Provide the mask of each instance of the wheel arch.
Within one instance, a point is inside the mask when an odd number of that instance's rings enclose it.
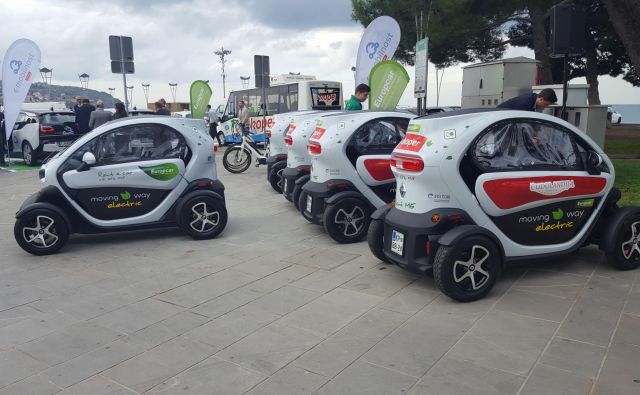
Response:
[[[613,252],[616,247],[615,245],[618,234],[611,231],[616,228],[629,216],[635,214],[640,214],[640,207],[634,206],[627,206],[617,209],[607,220],[604,225],[604,234],[599,244],[600,249],[606,252]]]
[[[452,228],[442,235],[438,240],[438,245],[451,246],[466,237],[476,235],[484,236],[491,240],[497,247],[500,253],[501,263],[503,267],[506,263],[504,248],[498,237],[490,231],[483,227],[475,225],[460,225]]]

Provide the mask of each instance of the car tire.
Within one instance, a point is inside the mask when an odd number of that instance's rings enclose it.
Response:
[[[384,253],[384,220],[378,219],[372,219],[369,225],[367,235],[367,239],[368,245],[373,255],[382,262],[387,263],[391,263]]]
[[[226,145],[225,136],[224,132],[220,131],[219,131],[216,136],[219,143],[219,144],[223,146]]]
[[[304,219],[305,218],[308,222],[312,223],[312,214],[308,214],[306,211],[306,202],[308,194],[303,190],[301,188],[301,191],[296,201],[295,199],[294,202],[297,202],[296,206],[300,212]]]
[[[22,145],[22,156],[26,165],[31,166],[35,166],[37,163],[37,157],[36,153],[29,142],[25,141]]]
[[[220,234],[225,228],[227,221],[227,213],[225,205],[223,201],[212,196],[206,195],[199,195],[187,199],[184,203],[180,204],[178,212],[178,223],[181,229],[192,238],[201,240],[214,238]]]
[[[497,246],[489,238],[479,236],[468,236],[452,245],[439,247],[433,262],[433,277],[436,284],[445,295],[459,302],[469,302],[480,299],[486,295],[493,287],[501,271],[502,259]],[[477,273],[479,278],[475,277]]]
[[[69,225],[63,217],[59,213],[54,210],[46,208],[38,208],[25,213],[18,218],[14,226],[14,237],[21,248],[34,255],[49,255],[56,252],[65,245],[68,240],[69,234]]]
[[[615,123],[619,125],[621,124],[621,118],[622,117],[618,118],[617,122]]]
[[[285,161],[281,161],[275,163],[272,167],[271,171],[269,175],[269,181],[273,189],[278,193],[282,193],[282,187],[283,181],[282,174],[284,170],[287,166]]]
[[[640,212],[637,211],[625,216],[619,221],[614,221],[612,228],[609,231],[613,237],[614,243],[606,254],[608,262],[615,268],[619,270],[631,270],[640,266]]]
[[[326,231],[333,239],[342,244],[352,243],[361,241],[366,237],[370,221],[371,210],[368,203],[361,199],[357,198],[343,198],[332,204],[326,206],[323,216],[323,224]]]
[[[251,152],[245,148],[243,152],[241,146],[233,146],[225,150],[223,157],[223,165],[227,171],[236,174],[241,173],[245,171],[250,167],[251,161]],[[244,156],[241,154],[244,153]]]
[[[450,246],[440,246],[435,255],[433,267],[433,275],[435,282],[442,292],[454,300],[461,302],[468,302],[480,299],[486,295],[492,288],[501,270],[501,257],[498,247],[489,239],[480,235],[466,237]]]
[[[296,209],[300,211],[302,209],[299,205],[301,195],[303,191],[301,185],[297,184],[295,184],[293,190],[291,194],[291,200],[293,203]]]

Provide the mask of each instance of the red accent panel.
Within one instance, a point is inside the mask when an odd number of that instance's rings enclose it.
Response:
[[[326,130],[325,128],[317,127],[316,127],[314,132],[309,139],[318,140],[322,137]]]
[[[290,124],[289,129],[287,131],[287,135],[292,135],[296,128],[296,125],[294,124]]]
[[[427,141],[427,137],[412,133],[408,133],[402,141],[401,141],[396,148],[409,151],[418,152]]]
[[[606,185],[606,179],[602,177],[576,176],[545,176],[538,177],[503,179],[490,180],[483,183],[483,188],[489,197],[499,209],[510,209],[530,203],[544,200],[569,197],[596,195],[602,191]]]
[[[375,181],[385,181],[394,178],[390,165],[390,159],[365,159],[363,164],[366,169]]]

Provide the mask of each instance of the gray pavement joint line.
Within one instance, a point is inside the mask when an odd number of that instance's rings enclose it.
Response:
[[[442,355],[431,365],[427,371],[406,391],[409,393],[440,361],[443,358],[449,354],[452,349],[454,349],[477,324],[480,320],[492,311],[498,304],[513,288],[517,283],[519,281],[526,275],[529,270],[525,270],[513,283],[509,288],[505,290],[503,295],[498,298],[484,313],[480,315],[458,340]],[[447,296],[441,295],[439,297],[445,297]]]
[[[108,377],[105,377],[99,373],[90,377],[91,378],[92,377],[98,376],[102,379],[106,381],[111,382],[118,386],[126,389],[130,391],[135,394],[136,394],[140,395],[143,394],[131,388]],[[85,379],[84,381],[88,380],[90,378]]]
[[[625,309],[629,300],[629,296],[634,287],[635,277],[626,295],[625,302],[620,310],[620,314],[617,321],[614,329],[610,337],[605,354],[602,360],[596,376],[593,380],[592,386],[589,394],[592,395],[595,389],[603,368],[606,361],[613,342],[614,337],[615,337],[621,321],[622,317],[625,313]]]
[[[573,339],[569,337],[559,336],[555,336],[555,340],[556,339],[568,340],[572,342],[584,344],[600,348],[605,349],[608,347],[580,340]]]
[[[554,332],[550,337],[547,343],[541,352],[540,352],[528,373],[526,378],[522,383],[516,394],[516,395],[520,395],[523,390],[528,382],[536,366],[540,361],[548,349],[560,330],[561,327],[573,310],[575,306],[582,296],[586,287],[595,276],[595,273],[599,265],[595,265],[591,273],[587,278],[587,281],[582,285],[580,290],[576,298],[572,301],[571,305],[567,311],[563,318]],[[592,390],[595,383],[595,379],[592,384]]]
[[[542,321],[549,322],[555,324],[559,324],[560,322],[561,321],[556,321],[535,316],[523,314],[520,314],[515,312],[504,310],[497,308],[493,310],[499,311],[503,313],[509,314],[520,317],[527,318],[531,319],[531,318]]]
[[[22,304],[13,306],[6,309],[0,310],[0,312],[2,312],[13,309],[14,308],[25,306],[35,302],[41,301],[43,300],[42,298],[38,298]],[[27,306],[32,308],[36,309],[35,308],[31,306]]]

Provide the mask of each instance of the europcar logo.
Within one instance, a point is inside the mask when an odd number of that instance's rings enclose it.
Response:
[[[9,65],[10,69],[15,73],[13,74],[18,74],[21,66],[22,64],[22,62],[17,60],[12,60]]]
[[[167,181],[172,179],[176,177],[179,173],[179,169],[177,165],[172,163],[167,163],[154,166],[146,167],[138,167],[142,170],[148,175],[153,178],[157,180],[163,181]]]
[[[557,195],[570,189],[575,188],[575,180],[560,180],[558,181],[550,181],[538,183],[532,182],[530,184],[530,191],[538,193],[542,195],[548,196],[552,196]]]

